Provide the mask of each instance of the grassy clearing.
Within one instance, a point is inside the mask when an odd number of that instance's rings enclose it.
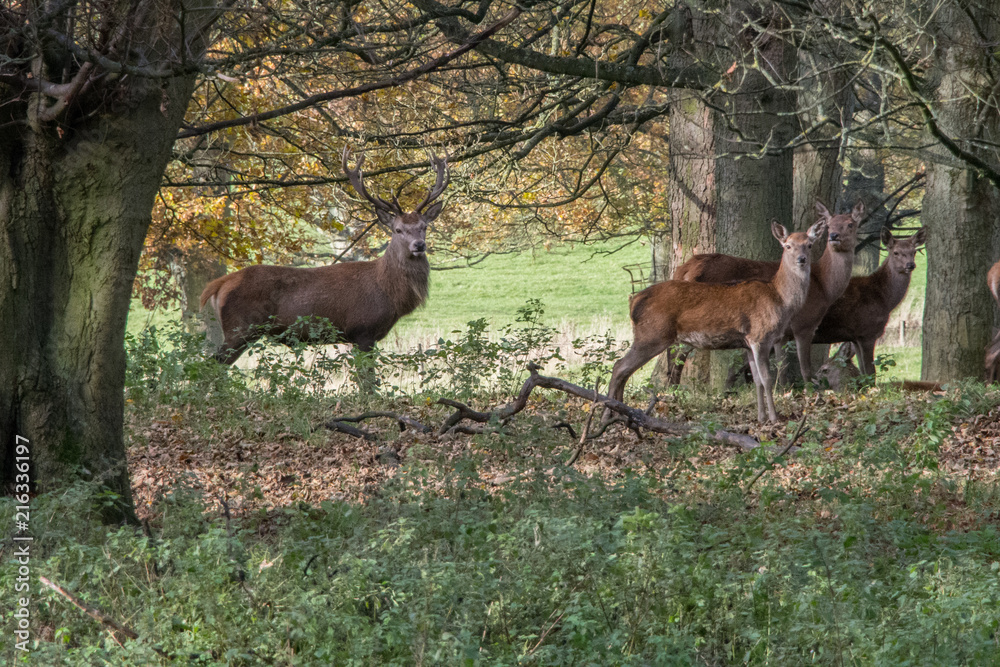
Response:
[[[310,381],[312,370],[264,356],[253,374],[222,370],[198,357],[198,342],[177,335],[170,345],[139,339],[131,347],[127,394],[130,467],[145,529],[101,527],[87,485],[32,500],[32,526],[44,526],[32,547],[32,573],[47,576],[138,633],[140,640],[117,642],[106,629],[53,593],[32,588],[32,654],[15,653],[9,631],[0,636],[0,656],[9,663],[147,665],[181,661],[208,665],[631,664],[997,664],[1000,660],[1000,492],[995,475],[1000,456],[1000,392],[971,382],[942,395],[904,395],[885,386],[847,395],[780,393],[777,405],[789,424],[752,430],[768,445],[782,445],[802,419],[810,426],[797,453],[776,462],[767,447],[743,454],[702,438],[637,437],[616,427],[590,443],[575,468],[563,466],[578,441],[551,427],[560,420],[581,428],[590,405],[557,393],[539,394],[509,424],[489,423],[481,434],[439,437],[398,428],[392,420],[365,422],[372,443],[318,428],[328,418],[374,410],[400,412],[436,426],[451,412],[432,399],[458,395],[479,409],[509,401],[511,377],[475,384],[486,368],[512,365],[505,353],[523,360],[547,353],[526,337],[505,351],[450,348],[442,367],[453,369],[417,393],[329,393]],[[736,428],[750,421],[755,401],[748,390],[724,398],[681,388],[666,394],[657,409],[660,418]],[[0,569],[0,589],[13,592],[17,570],[8,559]],[[13,522],[14,504],[0,499],[0,521]],[[13,606],[5,606],[0,616],[9,628]]]

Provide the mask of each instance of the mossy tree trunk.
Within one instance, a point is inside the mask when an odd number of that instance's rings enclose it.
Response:
[[[6,102],[0,120],[0,301],[0,464],[6,489],[12,482],[14,445],[18,436],[30,440],[32,477],[38,491],[57,489],[80,477],[93,480],[118,499],[103,506],[106,520],[134,519],[123,437],[124,388],[126,359],[123,343],[133,281],[157,190],[193,88],[193,77],[143,81],[138,79],[116,87],[116,99],[92,101],[91,113],[78,113],[57,122],[36,123],[31,114],[35,100]]]
[[[921,379],[940,382],[983,376],[984,349],[991,337],[993,304],[985,283],[985,275],[1000,250],[1000,195],[996,186],[969,168],[955,163],[949,154],[942,152],[939,159],[929,165],[921,222],[928,230],[927,253],[928,273],[923,324]],[[993,160],[997,155],[980,153],[1000,135],[1000,119],[994,107],[981,105],[978,99],[992,95],[986,71],[994,66],[989,48],[983,48],[983,39],[995,39],[1000,33],[1000,24],[995,15],[975,7],[967,11],[948,4],[937,17],[936,30],[940,82],[936,91],[936,121],[942,131],[952,136],[969,135],[975,127],[975,136],[985,140],[980,144],[967,140],[961,148]]]
[[[674,270],[697,253],[715,252],[715,160],[713,112],[694,93],[678,90],[671,93],[668,197],[671,217],[671,230],[654,247],[654,281],[669,280]],[[685,383],[701,384],[709,382],[709,353],[697,350],[689,356],[685,365],[683,379]],[[668,381],[673,359],[668,351],[658,357],[653,373],[654,382],[665,385]]]

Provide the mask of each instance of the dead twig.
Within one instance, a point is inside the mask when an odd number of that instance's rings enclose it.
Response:
[[[428,426],[406,415],[385,411],[370,411],[351,417],[336,417],[334,421],[345,423],[356,423],[370,419],[381,418],[389,418],[397,421],[401,431],[409,429],[423,433],[430,433],[432,429]]]
[[[811,429],[806,427],[806,423],[804,415],[794,435],[788,443],[778,454],[773,457],[769,463],[760,469],[750,481],[744,491],[744,495],[748,494],[751,488],[760,478],[766,471],[772,469],[777,460],[789,452],[800,437]]]
[[[600,403],[597,399],[599,392],[600,378],[595,381],[594,393],[595,391],[595,399],[593,401],[583,428],[578,447],[565,465],[569,467],[573,466],[581,454],[585,444],[594,413]]]
[[[102,611],[84,602],[44,576],[40,576],[39,581],[44,585],[62,596],[83,612],[112,630],[112,635],[116,642],[121,643],[114,633],[118,633],[129,639],[138,639],[138,635],[133,630],[120,624]],[[173,660],[173,656],[153,645],[153,650],[163,657]]]
[[[324,423],[324,427],[329,430],[341,432],[345,433],[354,437],[363,439],[367,441],[375,441],[376,437],[371,433],[342,422],[337,420],[332,420]]]

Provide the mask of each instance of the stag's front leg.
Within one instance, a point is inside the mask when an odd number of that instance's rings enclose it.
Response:
[[[750,349],[752,359],[751,368],[753,372],[757,396],[758,420],[762,423],[766,423],[764,408],[766,403],[769,421],[777,421],[777,415],[773,397],[773,380],[770,370],[767,354],[771,345],[751,344]]]
[[[372,343],[364,346],[356,345],[351,349],[351,378],[362,392],[370,394],[377,394],[382,382],[375,371],[375,361],[372,353],[376,345]]]

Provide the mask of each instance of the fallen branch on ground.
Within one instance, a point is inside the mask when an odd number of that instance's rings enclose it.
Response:
[[[698,432],[698,426],[667,422],[646,414],[642,410],[634,408],[600,393],[558,378],[538,375],[539,367],[530,363],[528,367],[530,375],[513,402],[489,412],[477,411],[462,403],[449,398],[440,398],[436,403],[455,408],[456,412],[447,418],[438,431],[441,435],[465,419],[485,423],[494,420],[502,422],[525,408],[531,392],[538,387],[558,390],[603,405],[609,409],[624,416],[626,424],[629,428],[643,429],[675,436],[688,435]],[[719,430],[707,433],[708,438],[749,450],[759,447],[759,442],[751,436]]]
[[[84,602],[58,585],[41,575],[38,580],[44,585],[62,596],[85,613],[105,626],[111,629],[113,633],[119,633],[128,639],[138,639],[138,635],[133,630],[118,623],[104,612]],[[154,645],[153,650],[163,657],[170,659],[174,657]],[[119,640],[115,637],[116,641],[120,644]]]

